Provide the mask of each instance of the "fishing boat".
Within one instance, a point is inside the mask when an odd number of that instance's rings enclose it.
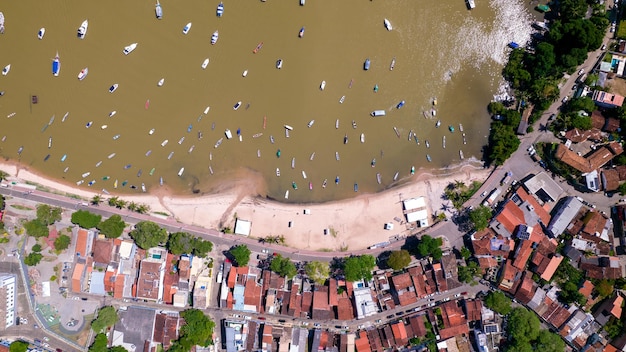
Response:
[[[117,83],[113,84],[109,89],[109,93],[111,93],[115,92],[118,88],[119,84]]]
[[[190,29],[191,29],[192,23],[190,22],[188,23],[184,26],[184,27],[182,31],[182,33],[186,35],[186,33],[187,35]]]
[[[293,181],[292,184],[293,189],[296,190],[298,189],[297,185],[295,181]]]
[[[168,144],[169,141],[167,140],[169,139],[165,139],[161,144],[162,148],[163,147]]]
[[[123,51],[124,55],[128,55],[129,54],[135,50],[138,44],[139,43],[133,43],[125,47]]]
[[[363,143],[365,142],[365,134],[363,133],[361,133],[360,138],[360,142]]]
[[[184,143],[185,138],[184,136],[180,138],[178,142],[179,145],[182,145],[183,141]]]
[[[186,168],[182,167],[177,174],[179,177],[183,175],[184,171],[184,169]]]
[[[11,64],[9,64],[5,66],[2,71],[2,75],[6,76],[9,72],[11,68]]]
[[[377,91],[378,93],[379,87],[376,83],[373,89],[373,90],[376,94]]]
[[[174,151],[170,152],[167,158],[169,160],[171,160],[172,156],[173,158],[174,152],[172,152]]]
[[[376,175],[376,179],[378,184],[381,184],[381,177],[380,173],[377,173]]]
[[[256,138],[261,137],[263,134],[264,133],[257,133],[255,134],[251,137]]]
[[[322,90],[324,90],[326,85],[326,81],[324,80],[323,80],[320,85],[320,90],[324,91]]]
[[[393,29],[391,24],[389,20],[385,18],[384,21],[384,27],[389,31],[391,31]]]
[[[475,7],[475,1],[473,0],[466,0],[466,3],[469,10],[474,9]]]
[[[399,172],[396,172],[394,175],[393,180],[394,182],[397,181],[399,174]]]
[[[427,161],[430,162],[431,162],[431,157],[428,153],[426,156]]]
[[[242,104],[242,103],[243,102],[239,101],[233,106],[233,110],[238,110]]]
[[[190,124],[187,129],[187,132],[190,133],[193,127],[192,124]]]
[[[87,67],[83,69],[79,72],[78,77],[78,79],[81,81],[87,76],[88,72],[88,68]]]
[[[214,148],[218,148],[221,144],[223,142],[223,138],[221,138],[215,143]]]
[[[155,7],[155,14],[157,19],[162,19],[163,13],[161,6],[158,0],[157,1]]]
[[[338,185],[340,181],[340,180],[339,176],[336,176],[335,180],[335,184]]]
[[[153,128],[149,130],[149,135],[152,135],[155,131],[155,129]]]
[[[52,138],[50,135],[48,143],[48,149],[50,149],[52,145]]]
[[[55,115],[53,113],[53,115],[50,119],[48,123],[48,126],[51,126],[53,123],[55,119]]]
[[[48,154],[45,156],[43,161],[45,162],[49,159],[51,155],[49,154]]]
[[[463,144],[467,144],[465,132],[464,134],[463,132],[462,136],[463,140]]]
[[[305,4],[305,0],[301,0],[299,1],[300,5],[300,6],[304,6]]]
[[[102,179],[103,180],[105,181],[110,179],[110,176],[103,176]]]
[[[262,47],[263,46],[263,42],[260,42],[253,51],[253,53],[257,53]]]
[[[303,37],[305,29],[304,25],[300,30],[298,35],[301,39]]]
[[[271,144],[274,144],[275,141],[273,136],[271,134],[270,136],[270,140]]]
[[[354,192],[358,192],[358,183],[354,183],[353,190],[354,188]]]
[[[337,161],[341,160],[340,159],[339,153],[337,152],[335,152],[335,156]]]
[[[260,158],[261,156],[261,154],[260,149],[257,149],[257,157]]]
[[[400,134],[397,128],[397,127],[394,126],[393,129],[398,138],[400,138]]]
[[[209,58],[205,58],[205,59],[201,65],[202,69],[206,69],[207,65],[208,67],[209,62]]]
[[[100,161],[96,163],[95,166],[96,167],[97,167],[101,166],[102,162],[103,161]]]
[[[84,180],[80,180],[76,182],[76,185],[80,185],[84,183]]]
[[[450,132],[454,132],[455,130],[454,126],[450,125],[449,124],[448,128]]]
[[[108,159],[113,159],[111,158],[115,157],[116,153],[112,153],[108,155]]]
[[[118,187],[118,180],[117,179],[115,180],[113,185],[114,189],[117,189]]]
[[[146,158],[147,157],[150,155],[151,155],[152,150],[148,150],[145,154]]]
[[[126,170],[131,168],[133,166],[130,164],[128,164],[124,166],[125,171]]]
[[[440,127],[441,123],[440,119],[439,121],[438,119],[435,126],[436,128]]]
[[[144,192],[146,192],[146,187],[144,183],[142,183],[141,186],[142,192],[146,193]]]
[[[86,124],[86,128],[88,128],[92,126],[93,122],[94,121],[90,121]]]
[[[283,64],[283,60],[282,59],[278,59],[276,62],[276,67],[277,69],[281,69]]]
[[[413,175],[415,174],[415,168],[413,165],[410,170],[410,174]]]
[[[443,136],[442,139],[442,145],[445,150],[446,147],[446,136]]]
[[[307,127],[310,127],[308,128],[312,127],[315,121],[314,119],[310,121],[307,125]]]
[[[163,182],[163,177],[161,176],[159,180],[160,187],[161,186],[163,186],[164,180]]]
[[[97,181],[93,180],[88,182],[88,186],[90,186],[90,187],[96,183],[96,182]]]
[[[217,7],[216,12],[217,17],[222,17],[222,16],[224,12],[224,6],[222,2],[220,2]]]
[[[464,158],[464,155],[462,150],[459,150],[460,161],[461,160],[465,159]]]
[[[108,125],[104,124],[106,125],[102,125],[101,128],[103,130],[108,128]]]
[[[343,144],[347,144],[348,142],[348,138],[347,134],[344,135]]]
[[[370,60],[368,57],[365,61],[363,66],[364,70],[369,70],[370,66]]]
[[[80,26],[77,31],[77,35],[79,39],[84,39],[84,38],[86,35],[88,28],[88,20],[84,20]]]
[[[370,164],[372,168],[376,166],[376,160],[375,158],[373,159],[372,160]]]
[[[114,110],[115,111],[111,111],[108,116],[110,117],[114,117],[112,116],[116,115],[117,112]]]
[[[113,136],[113,140],[115,140],[119,139],[120,135],[121,134],[115,134],[117,135]]]
[[[390,65],[390,71],[393,71],[394,67],[395,67],[396,59],[397,58],[393,57],[391,62]]]
[[[231,129],[226,129],[224,133],[227,139],[231,139],[232,138],[232,134],[230,130]]]
[[[309,190],[313,190],[313,186],[312,182],[309,182]]]
[[[353,129],[356,129],[357,128],[357,124],[355,120],[352,120],[352,125]]]
[[[342,105],[345,100],[345,95],[341,97],[339,101],[340,105],[341,103]]]
[[[83,177],[81,178],[85,178],[89,176],[90,174],[90,172],[86,172],[81,175]]]
[[[295,157],[293,157],[291,163],[291,168],[294,169],[295,169]]]
[[[52,72],[55,77],[59,76],[60,70],[60,63],[58,51],[57,50],[56,55],[52,63]]]
[[[286,190],[284,197],[286,199],[290,198],[289,197],[289,190]]]
[[[248,73],[248,70],[247,69],[243,71],[242,76],[242,77],[246,77]]]
[[[335,128],[338,129],[339,127],[339,119],[336,119]]]
[[[166,79],[162,78],[157,82],[157,86],[159,87],[163,86],[165,80]]]
[[[211,38],[211,44],[213,45],[217,43],[215,42],[217,42],[219,38],[219,33],[217,29],[212,35]]]
[[[61,162],[64,162],[67,158],[67,154],[64,154],[61,159]]]
[[[425,140],[425,144],[427,148],[430,148],[430,144],[428,140]]]
[[[303,169],[302,171],[302,175],[305,180],[307,177],[306,173]]]
[[[46,29],[43,26],[38,32],[37,36],[39,40],[42,40],[45,34]]]
[[[69,112],[66,112],[62,119],[62,122],[66,122],[65,121],[69,114]]]
[[[403,100],[399,102],[396,107],[398,109],[402,108],[405,104],[405,101]]]

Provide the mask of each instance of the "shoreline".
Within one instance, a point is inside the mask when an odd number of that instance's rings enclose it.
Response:
[[[415,225],[407,223],[403,213],[402,200],[421,196],[425,198],[429,223],[439,212],[445,212],[448,219],[452,214],[451,202],[442,199],[443,190],[451,182],[462,181],[468,184],[474,181],[483,182],[492,171],[476,165],[477,161],[468,161],[462,164],[448,167],[439,175],[436,170],[420,170],[414,175],[400,180],[397,185],[376,193],[361,194],[352,198],[321,203],[281,203],[268,197],[260,192],[264,187],[257,177],[238,178],[230,183],[217,186],[208,194],[184,196],[169,194],[167,188],[146,194],[137,195],[111,194],[110,197],[118,196],[124,200],[149,205],[151,215],[166,213],[180,223],[211,229],[234,228],[235,217],[252,222],[250,238],[260,238],[268,236],[285,236],[284,246],[296,249],[325,251],[358,250],[377,244],[406,236],[418,229]],[[32,183],[64,196],[78,196],[89,200],[95,195],[102,195],[101,192],[79,189],[41,175],[16,162],[1,161],[0,170],[7,172],[9,181],[21,181]],[[394,223],[394,230],[384,230],[384,223]],[[307,215],[303,214],[305,208],[311,212]],[[324,235],[325,228],[329,234]]]

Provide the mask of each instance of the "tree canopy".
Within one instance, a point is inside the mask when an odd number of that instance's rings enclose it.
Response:
[[[175,255],[186,254],[193,254],[200,257],[205,257],[212,249],[212,244],[210,241],[206,241],[200,238],[192,236],[191,234],[183,232],[176,232],[170,234],[167,245],[170,252]]]
[[[512,310],[509,315],[508,319],[507,332],[509,336],[509,341],[507,345],[506,351],[531,351],[554,352],[560,352],[565,350],[565,345],[560,336],[549,331],[540,329],[540,322],[534,313],[524,308],[519,307]]]
[[[230,255],[232,256],[234,260],[236,265],[242,267],[247,265],[249,261],[251,252],[246,245],[241,244],[233,247],[229,250]]]
[[[437,260],[441,259],[443,254],[441,248],[440,248],[444,241],[440,238],[433,238],[428,235],[423,235],[419,242],[417,246],[417,251],[420,256],[425,257],[429,256],[433,257],[433,259]]]
[[[121,346],[115,346],[108,348],[108,341],[107,337],[104,333],[100,333],[95,336],[93,344],[89,347],[88,351],[91,352],[128,352],[125,348]]]
[[[24,352],[28,351],[29,343],[24,341],[18,340],[12,342],[9,346],[9,352]]]
[[[121,236],[125,227],[126,227],[126,223],[122,219],[120,215],[116,214],[101,222],[97,225],[97,229],[103,234],[104,234],[106,238],[117,238]]]
[[[66,249],[69,248],[70,242],[71,244],[71,239],[68,235],[62,234],[55,239],[54,243],[54,247],[57,251],[61,251]]]
[[[94,332],[99,333],[105,331],[109,327],[113,326],[118,320],[118,316],[117,312],[114,307],[110,306],[106,306],[99,309],[97,318],[92,321],[91,327]]]
[[[498,121],[491,123],[491,129],[489,139],[489,143],[486,156],[489,164],[493,164],[498,166],[503,164],[511,155],[514,152],[518,149],[520,142],[516,135],[512,126],[506,125]]]
[[[95,228],[101,221],[101,215],[95,214],[85,210],[78,210],[72,214],[71,218],[71,222],[81,227],[86,229]]]
[[[492,216],[492,208],[480,205],[469,212],[469,218],[474,227],[475,231],[482,231],[487,227]]]
[[[507,315],[511,311],[511,307],[512,301],[500,291],[490,291],[487,295],[484,300],[485,306],[502,315]]]
[[[387,260],[387,265],[391,268],[395,270],[399,270],[404,268],[410,264],[411,260],[411,256],[407,250],[398,250],[392,252]]]
[[[49,237],[49,230],[47,226],[43,222],[38,219],[34,219],[24,223],[24,228],[26,229],[26,233],[30,236],[37,238],[44,237]]]
[[[143,221],[136,224],[134,229],[129,233],[130,237],[134,240],[137,246],[143,249],[148,249],[159,245],[166,242],[168,238],[168,234],[166,230],[162,228],[157,224],[153,222],[149,221]]]
[[[37,207],[37,219],[42,223],[47,226],[54,224],[57,221],[61,221],[62,209],[59,207],[52,207],[46,204],[38,204]]]
[[[42,254],[41,254],[37,252],[32,252],[24,258],[24,263],[29,266],[36,266],[41,261],[43,257]]]
[[[329,277],[330,271],[329,265],[327,262],[315,261],[310,261],[305,264],[305,272],[307,276],[317,284],[323,285]]]
[[[296,275],[297,271],[296,267],[290,259],[277,254],[272,260],[270,264],[270,270],[282,276],[287,276],[285,277],[291,278]]]
[[[212,339],[215,323],[201,311],[196,309],[188,309],[180,313],[185,322],[180,329],[179,340],[175,340],[169,350],[173,352],[185,352],[190,351],[193,346],[197,345],[205,347],[213,343],[213,339]]]
[[[376,265],[376,261],[374,257],[370,255],[361,255],[359,256],[352,256],[345,259],[343,266],[343,270],[346,280],[351,282],[362,280],[370,281],[372,277],[372,271]]]

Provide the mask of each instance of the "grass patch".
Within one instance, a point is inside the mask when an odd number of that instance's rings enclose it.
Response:
[[[348,251],[348,247],[347,245],[343,245],[339,247],[339,251],[342,252],[344,252]]]
[[[322,248],[317,251],[324,252],[333,252],[333,250],[328,248]]]
[[[11,204],[10,207],[20,210],[29,211],[31,211],[35,209],[33,208],[22,205],[16,204]]]
[[[329,230],[330,234],[333,238],[337,238],[338,232],[339,231],[335,230],[332,226],[329,226]]]
[[[169,216],[171,215],[165,212],[157,211],[152,212],[155,214],[166,216],[170,217]]]

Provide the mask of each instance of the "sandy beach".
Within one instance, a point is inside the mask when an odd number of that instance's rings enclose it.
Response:
[[[263,186],[259,181],[246,178],[237,180],[211,195],[191,196],[171,196],[163,189],[155,194],[137,195],[122,194],[118,196],[125,200],[149,205],[152,212],[168,213],[180,223],[215,229],[229,228],[234,230],[235,218],[252,221],[251,237],[284,236],[286,246],[299,249],[336,251],[364,249],[374,244],[388,241],[395,236],[406,236],[416,225],[407,223],[403,213],[402,200],[419,197],[425,198],[430,219],[441,211],[447,211],[449,217],[450,202],[441,198],[445,188],[450,182],[461,181],[467,183],[485,180],[491,171],[476,164],[468,164],[446,169],[445,174],[437,175],[426,172],[407,177],[400,185],[376,194],[361,194],[354,198],[320,204],[285,204],[266,199],[262,195]],[[39,175],[25,167],[14,163],[1,162],[0,169],[9,174],[9,181],[34,183],[56,193],[80,196],[87,200],[100,193],[74,187]],[[384,224],[390,222],[394,224],[393,230],[384,230]],[[310,210],[310,214],[304,214],[305,209]],[[325,228],[329,234],[324,235]]]

